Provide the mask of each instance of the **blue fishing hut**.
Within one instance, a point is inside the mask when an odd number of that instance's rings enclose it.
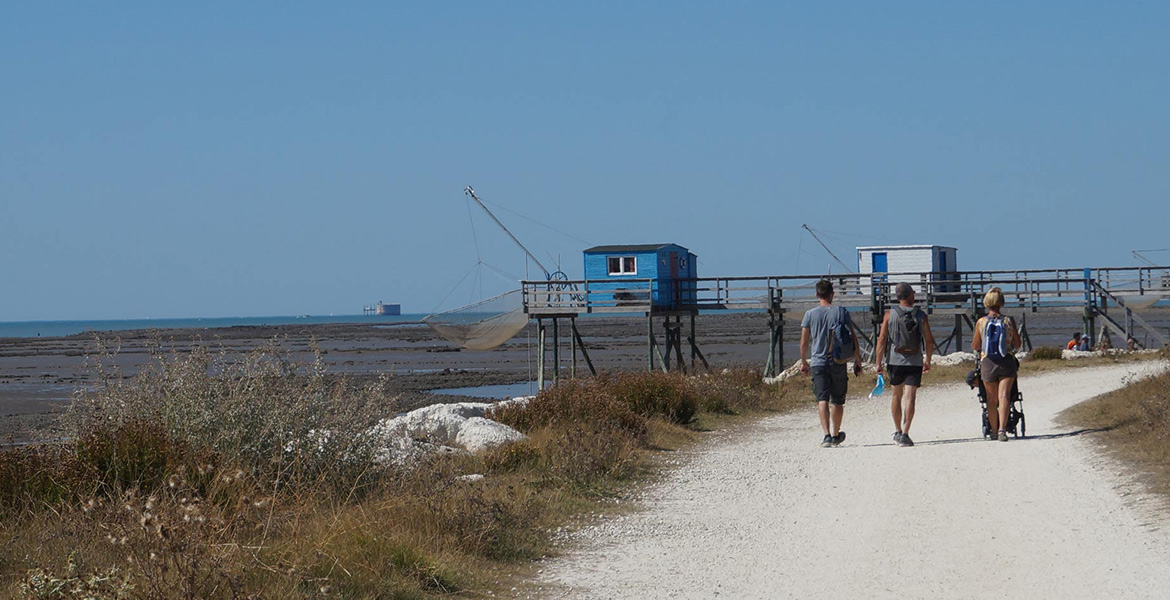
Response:
[[[691,280],[697,276],[697,257],[686,248],[676,244],[640,244],[636,245],[603,245],[584,250],[584,277],[590,281],[591,299],[594,303],[615,306],[645,306],[648,300],[654,310],[674,310],[680,305],[694,303],[696,295],[695,283]],[[607,290],[613,290],[612,296]]]

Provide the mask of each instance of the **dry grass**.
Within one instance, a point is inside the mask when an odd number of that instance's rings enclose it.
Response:
[[[552,551],[548,533],[581,513],[594,511],[653,473],[654,453],[691,444],[706,425],[764,411],[784,409],[803,397],[807,381],[776,387],[763,386],[756,371],[740,370],[693,378],[657,373],[613,375],[565,385],[541,394],[528,409],[501,411],[498,417],[527,432],[528,440],[479,455],[440,455],[407,469],[377,466],[362,430],[398,407],[379,385],[360,387],[325,373],[319,365],[290,362],[274,342],[237,363],[205,349],[182,355],[156,348],[154,360],[132,379],[102,365],[113,364],[106,348],[94,362],[102,383],[95,392],[78,397],[70,416],[69,442],[0,451],[0,532],[6,551],[0,555],[0,596],[35,598],[435,598],[452,595],[471,596],[510,585],[505,572]]]
[[[1132,382],[1123,388],[1082,403],[1067,410],[1061,415],[1061,419],[1070,426],[1087,429],[1101,430],[1094,436],[1111,454],[1134,466],[1142,481],[1149,485],[1150,489],[1170,500],[1170,373],[1163,374]]]
[[[102,365],[112,363],[104,353],[95,362],[103,385],[74,403],[70,442],[0,451],[0,536],[7,550],[0,554],[0,596],[35,598],[426,598],[479,595],[510,588],[509,574],[553,550],[549,532],[585,513],[607,510],[612,500],[654,475],[659,452],[679,449],[701,438],[703,431],[770,412],[812,405],[808,379],[799,376],[778,386],[763,385],[757,370],[744,368],[696,377],[657,373],[607,375],[546,390],[525,408],[497,410],[495,417],[527,433],[529,439],[478,455],[440,455],[407,469],[378,466],[370,460],[374,450],[359,432],[399,407],[381,384],[359,387],[325,373],[319,364],[290,362],[275,343],[238,362],[202,349],[182,356],[156,348],[154,360],[132,379]],[[1096,414],[1098,419],[1157,443],[1130,449],[1166,471],[1166,383],[1165,379],[1136,385],[1129,400]],[[971,366],[935,367],[931,382],[961,381]],[[1025,361],[1024,373],[1063,367],[1062,361]],[[873,385],[872,377],[850,381],[853,386]]]

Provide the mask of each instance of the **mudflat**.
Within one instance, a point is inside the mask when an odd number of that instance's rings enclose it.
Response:
[[[461,350],[422,324],[360,324],[305,324],[121,331],[79,334],[65,337],[0,338],[0,443],[17,443],[60,436],[55,423],[75,391],[91,389],[95,381],[92,363],[100,354],[130,376],[158,351],[184,353],[199,345],[236,356],[273,343],[295,360],[310,363],[317,347],[328,371],[358,379],[388,375],[391,392],[399,395],[399,405],[407,409],[433,403],[466,400],[458,396],[434,396],[429,390],[527,382],[536,379],[537,357],[536,328],[534,323],[493,351]],[[742,366],[762,368],[767,358],[767,315],[760,313],[703,313],[695,321],[695,339],[711,368]],[[639,370],[648,368],[648,322],[643,315],[615,317],[582,317],[576,322],[593,364],[599,371]],[[1080,324],[1079,312],[1028,315],[1026,320],[1034,345],[1061,345]],[[786,314],[783,342],[786,365],[796,360],[801,313]],[[573,369],[567,321],[562,321],[560,377],[568,377]],[[931,321],[937,339],[943,340],[954,323],[941,316]],[[1162,323],[1170,322],[1170,311],[1160,309],[1145,317]],[[663,342],[661,319],[656,319],[654,332],[661,346]],[[577,373],[588,374],[583,357],[577,355]],[[857,321],[867,336],[871,326],[858,317]],[[684,338],[689,334],[689,321],[683,318]],[[690,365],[690,349],[684,349],[684,361]]]
[[[55,338],[0,338],[0,443],[19,443],[59,437],[56,422],[75,392],[93,389],[96,379],[95,363],[99,358],[131,376],[158,352],[186,353],[199,346],[238,356],[272,343],[297,362],[312,363],[317,348],[328,372],[360,380],[387,375],[391,393],[397,394],[404,410],[437,402],[461,401],[467,397],[432,395],[430,390],[528,382],[536,379],[537,355],[535,323],[503,345],[491,351],[463,350],[435,334],[429,327],[419,324],[319,324],[185,329],[135,330],[80,334]],[[704,356],[714,365],[763,364],[767,354],[767,316],[756,314],[701,315],[695,328]],[[578,318],[577,324],[595,368],[606,371],[647,369],[647,323],[645,317]],[[560,377],[568,377],[573,368],[567,321],[562,321]],[[785,337],[794,353],[798,334],[792,326]],[[577,373],[588,374],[584,358],[577,355]],[[662,344],[661,324],[656,322],[658,338]]]

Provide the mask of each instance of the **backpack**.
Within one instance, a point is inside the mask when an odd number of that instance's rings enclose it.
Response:
[[[848,311],[843,307],[839,307],[837,320],[830,327],[832,354],[833,361],[837,364],[847,364],[852,358],[855,352],[856,342],[848,317]]]
[[[917,316],[917,309],[913,308],[906,310],[899,306],[895,306],[891,312],[891,317],[889,321],[889,328],[894,351],[904,355],[919,354],[922,348],[922,334]]]
[[[984,355],[989,357],[994,361],[1001,361],[1011,354],[1010,349],[1010,335],[1008,329],[1008,318],[1001,315],[997,317],[985,317],[983,335],[983,348]]]

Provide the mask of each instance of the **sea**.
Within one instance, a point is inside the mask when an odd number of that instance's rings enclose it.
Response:
[[[392,316],[362,315],[311,315],[289,316],[236,317],[176,318],[101,320],[8,321],[0,321],[0,338],[61,337],[92,332],[185,328],[207,329],[240,326],[256,326],[318,324],[351,324],[400,325],[420,322],[427,315],[421,314],[405,314]]]

